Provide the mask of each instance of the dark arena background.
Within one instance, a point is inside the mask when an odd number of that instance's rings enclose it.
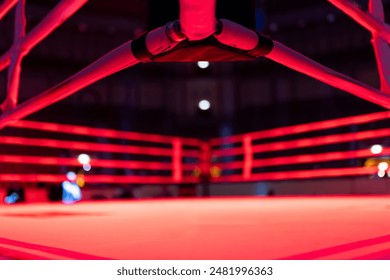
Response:
[[[216,0],[0,0],[0,259],[44,260],[87,259],[151,260],[270,259],[390,259],[390,27],[385,21],[390,15],[390,0],[252,0],[228,1]]]

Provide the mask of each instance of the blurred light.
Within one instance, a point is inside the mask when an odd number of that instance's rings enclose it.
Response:
[[[387,162],[380,162],[378,165],[378,169],[381,171],[386,171],[388,169],[389,165]]]
[[[84,178],[80,177],[79,176],[76,180],[77,185],[80,187],[84,187],[85,183],[85,182]]]
[[[371,152],[371,153],[376,154],[380,154],[382,152],[383,148],[381,145],[377,144],[374,145],[370,148]]]
[[[83,164],[83,167],[84,171],[88,172],[89,171],[91,170],[91,164],[87,163],[88,164]]]
[[[210,172],[211,177],[217,178],[221,176],[222,172],[222,169],[216,166],[212,166],[214,167],[211,167]]]
[[[4,202],[7,204],[11,204],[16,202],[14,201],[13,201],[11,197],[7,196],[4,198]]]
[[[80,164],[89,164],[90,162],[90,156],[86,154],[80,154],[78,157],[78,162],[79,160]]]
[[[80,200],[81,200],[82,197],[80,187],[74,182],[64,181],[62,184],[63,191],[62,194],[62,202],[65,204],[72,204]]]
[[[66,173],[66,176],[69,181],[73,181],[75,180],[77,176],[75,172],[71,171],[70,171]]]
[[[203,110],[207,110],[209,109],[211,105],[209,101],[207,100],[201,100],[198,105],[199,107],[199,109]]]
[[[208,68],[209,66],[209,62],[207,61],[198,61],[197,64],[199,68],[204,69]]]
[[[10,194],[12,195],[7,196],[4,198],[4,202],[7,204],[12,204],[16,202],[19,199],[19,195],[18,194],[14,192],[15,193]]]
[[[202,173],[200,168],[198,166],[196,167],[195,168],[192,173],[192,176],[197,177],[199,177],[201,174]]]
[[[379,170],[377,174],[378,174],[379,177],[383,178],[385,176],[386,172],[383,170]]]

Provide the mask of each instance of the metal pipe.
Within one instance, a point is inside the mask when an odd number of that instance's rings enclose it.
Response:
[[[218,32],[214,36],[220,43],[236,48],[243,50],[250,50],[254,49],[257,45],[259,40],[257,33],[243,26],[229,20],[225,19],[219,19],[219,24]]]
[[[15,29],[13,46],[12,51],[10,67],[9,66],[8,73],[7,88],[6,97],[3,103],[0,105],[2,112],[8,111],[14,108],[18,101],[20,82],[21,64],[23,55],[21,46],[24,38],[25,38],[26,21],[25,14],[25,0],[19,0],[16,10],[15,17]]]
[[[17,4],[18,0],[5,0],[0,6],[0,20]]]
[[[215,33],[216,29],[216,0],[180,0],[180,18],[181,32],[185,34],[190,41],[197,40],[201,40]]]
[[[388,109],[390,109],[390,96],[372,87],[358,81],[320,64],[309,58],[291,49],[278,42],[274,41],[274,46],[272,50],[266,57],[285,66],[314,78],[334,87],[350,93],[356,96]]]

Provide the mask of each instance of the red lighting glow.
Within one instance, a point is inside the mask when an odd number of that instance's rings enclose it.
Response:
[[[372,156],[371,152],[365,149],[364,150],[350,151],[344,151],[323,153],[311,154],[305,154],[293,156],[276,157],[264,159],[257,159],[253,160],[253,167],[263,167],[278,166],[296,164],[314,163],[321,162],[334,161],[351,159],[358,158],[363,158]],[[218,166],[223,169],[238,169],[242,168],[242,161],[233,161],[235,162],[219,163]],[[382,151],[390,154],[390,148],[387,148]]]
[[[390,129],[380,129],[376,130],[372,130],[357,132],[324,136],[319,137],[307,138],[296,140],[283,141],[263,144],[253,146],[253,153],[276,151],[309,147],[333,144],[343,143],[351,141],[356,141],[368,139],[372,139],[390,136]],[[236,148],[215,150],[213,153],[214,156],[227,156],[238,155],[243,153],[243,148],[240,147]]]
[[[121,160],[117,160],[99,159],[95,158],[93,163],[95,167],[110,168],[126,169],[130,169],[157,170],[172,170],[172,163],[157,162],[151,161],[141,161]],[[54,157],[36,156],[3,155],[0,155],[0,162],[5,163],[10,163],[38,165],[43,165],[74,166],[76,167],[80,165],[77,159],[71,158]],[[189,171],[193,170],[196,166],[196,164],[186,163],[182,165],[183,170]]]
[[[385,260],[389,259],[390,225],[388,221],[388,196],[371,196],[324,196],[301,197],[245,198],[239,197],[199,199],[147,200],[132,202],[124,201],[84,202],[65,209],[63,205],[54,203],[41,205],[35,204],[15,205],[11,207],[0,207],[0,224],[4,225],[0,239],[3,251],[19,259],[51,259],[62,260],[71,259],[88,260],[105,259],[128,260],[211,260],[275,260],[310,260],[314,259],[349,260],[368,259]],[[35,226],[26,229],[26,219],[32,220]],[[101,246],[102,240],[114,240]],[[61,213],[68,215],[58,217]]]
[[[55,148],[70,149],[88,151],[96,151],[118,153],[140,154],[158,156],[165,156],[170,157],[172,154],[172,150],[169,148],[143,147],[124,145],[113,144],[95,143],[86,142],[70,141],[61,140],[45,139],[27,138],[7,136],[0,136],[0,144],[16,145],[33,146],[51,148]],[[190,157],[198,157],[198,152],[193,150],[183,150],[183,156]]]
[[[151,142],[171,144],[175,138],[173,137],[154,134],[139,133],[135,132],[120,131],[111,129],[97,128],[82,126],[65,124],[61,124],[45,122],[40,122],[25,120],[21,120],[14,123],[12,123],[8,126],[24,129],[29,129],[62,133],[86,136],[105,137],[105,138],[120,139],[139,141],[146,142]],[[189,138],[181,138],[184,145],[191,146],[199,146],[201,142],[197,139]]]
[[[390,118],[390,111],[381,112],[363,115],[348,117],[330,120],[309,123],[290,126],[255,132],[245,134],[251,136],[255,140],[273,138],[290,135],[303,133],[311,131],[316,131],[352,125],[362,124],[371,122],[378,121]],[[242,141],[244,134],[241,134],[223,138],[216,138],[211,140],[211,144],[215,146],[223,144],[228,144]]]
[[[182,173],[182,168],[183,170],[182,163],[182,144],[180,139],[177,139],[173,141],[173,156],[172,160],[173,168],[173,180],[177,182],[179,182],[181,181],[183,176]]]
[[[172,177],[156,176],[137,176],[103,175],[88,175],[87,183],[94,184],[128,184],[132,183],[137,184],[172,184],[177,183]],[[0,181],[5,182],[35,182],[56,183],[60,183],[64,181],[66,177],[65,175],[47,174],[0,174]],[[182,179],[181,183],[197,183],[198,179],[191,176],[187,176]]]
[[[328,168],[313,170],[286,171],[284,172],[269,172],[265,173],[253,174],[248,180],[244,180],[242,175],[234,175],[224,176],[217,178],[213,178],[213,182],[231,182],[254,181],[263,181],[286,180],[303,179],[320,178],[337,177],[356,176],[371,175],[377,173],[377,168],[357,167],[350,168]]]
[[[248,136],[244,137],[243,145],[244,147],[244,158],[243,175],[244,179],[248,179],[251,177],[252,171],[253,161],[253,157],[252,140],[250,136]]]

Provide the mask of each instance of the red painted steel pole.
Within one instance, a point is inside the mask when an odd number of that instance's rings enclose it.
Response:
[[[172,176],[174,181],[177,182],[181,182],[181,181],[183,177],[183,173],[182,154],[183,150],[182,149],[182,142],[181,140],[177,138],[178,139],[173,140],[172,146],[173,150],[172,157]]]
[[[16,11],[15,16],[15,27],[14,40],[12,50],[11,61],[8,73],[7,90],[5,101],[0,105],[2,112],[8,111],[12,109],[16,106],[18,99],[20,82],[21,64],[23,56],[22,53],[22,43],[25,37],[26,22],[25,13],[25,0],[19,0]]]
[[[216,29],[216,0],[180,0],[180,18],[181,32],[186,35],[189,40],[200,40],[205,38],[215,33]]]
[[[372,33],[372,37],[371,42],[373,46],[377,64],[378,72],[380,79],[380,83],[381,91],[386,92],[384,93],[390,94],[390,49],[389,42],[386,42],[380,35],[376,33]],[[384,23],[384,10],[382,0],[369,0],[369,13],[374,17]]]
[[[246,180],[250,179],[250,178],[252,174],[253,158],[252,139],[250,136],[245,136],[243,140],[244,157],[243,170],[243,179]]]

